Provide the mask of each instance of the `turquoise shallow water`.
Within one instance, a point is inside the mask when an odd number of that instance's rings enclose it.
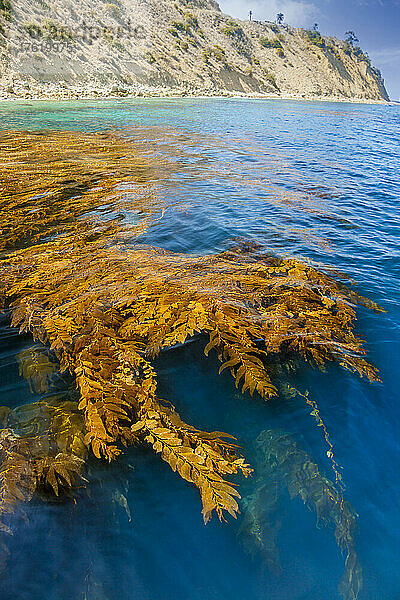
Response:
[[[346,485],[346,496],[360,516],[356,544],[365,577],[360,600],[397,600],[400,596],[400,507],[398,378],[400,353],[399,262],[400,196],[400,107],[257,100],[145,99],[116,102],[0,103],[0,122],[3,129],[72,129],[86,131],[114,130],[135,138],[149,160],[161,162],[153,178],[154,191],[167,205],[165,213],[140,240],[176,251],[208,253],[227,248],[236,237],[255,240],[278,254],[309,259],[319,266],[332,265],[358,281],[358,291],[380,303],[388,312],[376,315],[361,308],[357,325],[359,335],[366,340],[370,360],[381,370],[382,384],[369,384],[333,365],[323,373],[304,368],[292,382],[317,401],[331,436]],[[298,500],[283,499],[280,508],[281,527],[278,538],[282,571],[278,576],[263,568],[260,558],[245,554],[236,523],[222,526],[215,518],[205,528],[201,520],[199,494],[149,451],[131,448],[117,464],[95,468],[92,499],[84,499],[76,505],[29,506],[29,524],[21,520],[10,546],[12,562],[0,581],[1,599],[47,600],[228,600],[338,600],[337,585],[343,573],[343,559],[336,547],[333,532],[315,525],[315,515]],[[284,398],[267,402],[238,394],[229,374],[218,376],[217,359],[205,357],[197,343],[165,354],[157,360],[162,396],[171,400],[186,420],[204,429],[217,429],[235,434],[251,458],[254,452],[254,440],[261,430],[279,428],[290,433],[316,459],[325,475],[332,477],[324,439],[301,398]],[[24,380],[19,377],[15,355],[30,342],[9,334],[0,337],[0,405],[16,406],[35,399]],[[123,493],[131,512],[131,521],[121,501]]]

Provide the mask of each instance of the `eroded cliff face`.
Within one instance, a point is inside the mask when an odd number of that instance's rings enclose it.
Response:
[[[50,95],[55,93],[95,95],[112,91],[120,94],[170,91],[178,93],[208,94],[233,93],[346,98],[368,100],[388,100],[381,75],[360,50],[334,38],[323,37],[314,32],[266,22],[247,22],[234,19],[222,13],[214,0],[114,0],[110,2],[95,0],[18,0],[0,0],[1,44],[1,58],[0,87],[10,95]]]

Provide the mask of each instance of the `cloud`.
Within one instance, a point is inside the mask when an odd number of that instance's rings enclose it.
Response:
[[[392,6],[396,7],[400,5],[400,0],[356,0],[356,4],[363,6],[376,6],[378,5],[384,8],[388,8]]]
[[[220,0],[219,3],[222,11],[234,17],[244,19],[248,19],[250,9],[253,14],[253,19],[275,21],[277,13],[282,12],[285,17],[285,21],[291,25],[296,26],[308,26],[313,23],[318,16],[320,10],[313,3],[305,1],[295,0]]]
[[[375,50],[369,50],[369,54],[372,60],[378,64],[383,66],[386,65],[396,64],[396,63],[400,65],[400,47],[390,47],[373,51]]]

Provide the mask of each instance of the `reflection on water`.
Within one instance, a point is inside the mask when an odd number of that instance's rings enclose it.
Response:
[[[394,352],[398,352],[399,328],[396,249],[395,168],[394,129],[399,127],[399,115],[380,107],[342,107],[320,110],[317,105],[286,102],[175,101],[133,102],[22,105],[2,108],[13,128],[112,131],[99,137],[114,147],[102,164],[100,146],[89,158],[90,135],[56,134],[69,142],[79,139],[81,157],[89,157],[74,166],[74,184],[61,178],[67,167],[56,153],[25,198],[20,195],[20,212],[3,213],[3,238],[27,249],[25,269],[40,268],[41,256],[28,255],[31,241],[46,242],[48,250],[57,236],[108,232],[122,242],[150,244],[185,253],[189,274],[194,272],[193,251],[203,266],[237,237],[255,240],[281,255],[305,256],[320,264],[328,263],[358,280],[361,291],[377,299],[388,311],[387,316],[360,313],[359,333],[369,341],[373,362],[379,366],[384,384],[369,386],[333,366],[319,374],[299,363],[271,366],[281,398],[267,402],[237,392],[227,371],[219,377],[215,357],[205,358],[201,339],[161,354],[156,361],[159,395],[170,400],[186,420],[205,430],[222,429],[237,436],[250,462],[256,466],[255,441],[261,430],[285,430],[294,449],[297,441],[321,476],[329,476],[330,460],[323,437],[306,403],[283,392],[285,381],[315,397],[334,444],[346,487],[345,494],[360,516],[355,538],[365,580],[359,599],[396,598],[399,572],[396,563],[399,481],[395,463],[398,410],[394,401]],[[290,501],[282,487],[282,474],[263,475],[259,466],[256,475],[269,490],[260,510],[269,511],[269,526],[264,525],[265,548],[279,547],[282,572],[263,568],[263,557],[247,555],[239,539],[242,521],[225,526],[214,520],[205,527],[200,523],[197,493],[146,448],[129,448],[118,462],[102,466],[92,458],[87,465],[88,485],[77,485],[72,496],[52,505],[38,497],[12,513],[12,531],[2,554],[8,565],[2,581],[2,598],[85,598],[89,600],[120,598],[228,598],[338,598],[337,584],[343,574],[343,560],[331,532],[315,528],[315,518],[298,499]],[[12,409],[36,401],[50,403],[46,386],[53,385],[62,402],[74,400],[70,380],[53,372],[54,357],[38,352],[33,363],[30,336],[17,336],[5,321],[1,332],[0,365],[2,401]],[[13,181],[33,161],[44,166],[47,162],[22,146],[18,168],[5,166],[5,200],[16,199]],[[3,424],[17,433],[36,423],[33,407],[2,414]],[[18,235],[18,226],[36,206],[28,238]],[[116,271],[102,273],[93,253],[92,266],[106,288]],[[240,483],[242,493],[255,494],[255,478]],[[308,484],[295,450],[291,455],[306,490]],[[155,263],[144,265],[140,278],[151,278]],[[44,218],[46,237],[33,226]],[[359,575],[353,577],[353,597],[357,596]],[[60,264],[67,282],[69,266]],[[76,202],[77,194],[86,201],[83,207]],[[59,219],[68,207],[70,219]],[[49,182],[56,169],[59,180]]]

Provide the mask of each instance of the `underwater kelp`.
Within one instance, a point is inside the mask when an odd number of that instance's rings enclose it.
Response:
[[[363,343],[355,334],[356,304],[378,311],[380,307],[345,285],[340,277],[299,260],[271,255],[250,242],[241,242],[224,252],[202,256],[174,253],[135,241],[165,208],[146,184],[146,167],[130,141],[111,133],[89,134],[59,132],[43,134],[11,133],[0,135],[1,188],[2,256],[0,263],[0,303],[14,327],[31,334],[39,345],[19,353],[20,371],[35,392],[42,394],[55,377],[70,377],[76,389],[77,403],[64,401],[55,406],[44,399],[32,406],[18,427],[7,417],[1,430],[3,454],[1,466],[3,510],[45,488],[49,493],[72,488],[75,476],[81,475],[89,450],[96,458],[116,459],[127,444],[149,444],[181,477],[197,486],[201,495],[205,523],[214,510],[222,521],[226,512],[236,517],[240,495],[232,479],[235,474],[247,476],[252,472],[234,438],[227,433],[201,431],[184,421],[169,401],[158,396],[154,358],[163,350],[199,338],[206,354],[213,352],[221,362],[220,372],[228,369],[243,392],[257,393],[266,400],[278,395],[275,358],[320,367],[331,361],[372,381],[379,380],[376,369],[366,361]],[[317,475],[315,483],[297,478],[306,502],[315,507],[330,494],[336,510],[322,506],[324,516],[336,525],[338,543],[348,553],[347,588],[357,590],[359,574],[352,543],[354,514],[342,504],[343,522],[339,523],[337,505],[340,496],[319,473],[317,466],[291,443],[290,461],[276,459],[291,475],[281,481],[288,486],[307,459]],[[269,564],[273,565],[273,541],[278,529],[274,524],[257,540],[271,544]],[[273,504],[273,496],[267,494],[266,507]],[[46,440],[38,451],[38,439]],[[33,423],[38,430],[24,424]]]
[[[345,555],[345,572],[339,589],[346,600],[356,600],[362,585],[362,569],[354,545],[354,537],[357,520],[357,515],[333,482],[322,475],[316,463],[296,442],[290,434],[277,430],[268,430],[262,432],[257,439],[257,461],[256,468],[257,478],[255,482],[254,491],[243,499],[244,510],[241,531],[245,541],[253,552],[256,547],[271,569],[277,570],[279,566],[276,544],[276,538],[280,525],[277,513],[277,507],[282,492],[286,488],[292,498],[299,496],[308,507],[315,511],[318,525],[334,526],[337,545]]]
[[[17,360],[19,364],[19,374],[23,376],[28,382],[31,392],[39,394],[45,393],[49,388],[54,377],[59,371],[59,367],[56,360],[55,361],[48,349],[44,347],[33,346],[22,351],[17,355]]]
[[[68,492],[80,478],[87,453],[87,449],[84,443],[84,419],[77,407],[77,403],[55,395],[40,402],[29,404],[13,410],[2,410],[0,436],[0,530],[13,534],[3,520],[4,516],[13,512],[16,503],[30,500],[35,493],[46,499]]]

